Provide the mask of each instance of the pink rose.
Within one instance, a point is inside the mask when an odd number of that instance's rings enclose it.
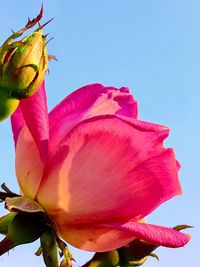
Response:
[[[137,120],[137,103],[130,94],[128,88],[123,87],[119,89],[111,87],[105,87],[99,84],[92,84],[79,89],[67,97],[47,115],[46,101],[43,84],[34,96],[20,102],[20,106],[12,117],[13,132],[16,145],[16,172],[20,188],[24,195],[39,202],[56,225],[60,236],[69,243],[78,248],[91,251],[107,251],[120,247],[137,238],[145,240],[154,244],[170,247],[180,247],[185,245],[189,240],[191,236],[172,229],[142,222],[142,220],[162,203],[175,196],[181,194],[181,188],[178,177],[179,165],[176,160],[173,149],[163,147],[163,140],[169,135],[169,129],[163,126]]]

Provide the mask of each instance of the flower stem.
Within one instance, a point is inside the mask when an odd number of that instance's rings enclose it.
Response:
[[[0,256],[7,252],[11,249],[13,248],[13,244],[12,240],[11,240],[7,237],[5,237],[0,243]]]

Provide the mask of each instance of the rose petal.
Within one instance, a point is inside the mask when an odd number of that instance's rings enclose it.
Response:
[[[117,89],[113,87],[105,87],[100,84],[92,84],[81,88],[77,90],[67,97],[51,111],[49,116],[50,122],[50,137],[52,141],[50,143],[50,150],[54,150],[54,149],[66,134],[71,129],[78,123],[83,120],[94,116],[108,114],[118,114],[129,117],[136,118],[137,116],[137,103],[130,94],[128,88],[124,87]],[[59,132],[56,130],[59,129]]]
[[[164,149],[162,143],[164,139],[168,136],[168,129],[154,124],[142,122],[136,120],[128,123],[113,115],[96,117],[83,122],[76,126],[71,133],[66,136],[62,143],[49,157],[46,168],[37,196],[38,201],[45,207],[48,213],[54,217],[58,224],[73,224],[98,223],[108,221],[117,221],[122,219],[143,218],[163,202],[181,193],[181,189],[178,178],[175,156],[172,149]],[[47,198],[46,195],[51,195],[51,198]],[[52,187],[55,192],[52,194]]]
[[[96,225],[93,224],[85,226],[79,225],[75,226],[71,225],[57,225],[58,227],[59,235],[68,243],[77,248],[93,252],[101,252],[113,250],[117,248],[121,247],[134,240],[135,238],[132,233],[127,232],[118,230],[113,228]]]
[[[20,107],[26,124],[30,131],[37,146],[39,150],[40,154],[42,160],[45,160],[47,156],[48,148],[49,131],[48,122],[48,116],[47,105],[45,89],[44,81],[43,83],[37,91],[32,97],[29,97],[20,101]],[[12,122],[17,118],[14,115]]]
[[[105,224],[101,226],[107,227],[106,226],[112,229],[116,229],[121,230],[128,233],[132,233],[134,236],[138,238],[159,246],[163,246],[173,248],[181,247],[188,243],[191,238],[190,235],[181,232],[170,228],[144,223],[132,221],[125,223],[115,223]]]
[[[151,243],[156,245],[174,248],[181,247],[188,243],[191,238],[189,235],[166,227],[160,226],[134,221],[130,221],[126,223],[107,223],[99,225],[90,224],[86,225],[58,225],[59,232],[62,238],[72,245],[78,248],[90,251],[99,252],[107,251],[119,248],[123,246],[137,238]]]
[[[21,130],[25,124],[24,118],[21,110],[20,105],[19,105],[17,109],[11,117],[11,123],[13,135],[14,143],[15,143],[15,147],[16,147],[19,134]]]
[[[21,190],[25,196],[34,199],[35,195],[37,191],[42,177],[44,166],[44,161],[42,161],[37,147],[30,132],[26,126],[24,126],[20,133],[17,141],[16,152],[16,177],[17,175],[19,185]]]

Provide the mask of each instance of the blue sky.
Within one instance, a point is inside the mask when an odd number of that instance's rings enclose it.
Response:
[[[200,185],[199,173],[200,123],[199,117],[200,113],[199,101],[200,97],[200,2],[196,0],[120,0],[78,0],[44,0],[45,11],[44,22],[54,16],[54,20],[44,29],[49,36],[54,38],[48,45],[49,53],[55,55],[59,61],[48,64],[50,71],[46,79],[48,99],[50,109],[68,94],[79,87],[90,83],[97,82],[118,87],[127,85],[139,103],[139,113],[141,119],[169,126],[172,132],[165,145],[175,149],[177,158],[181,163],[182,167],[180,174],[180,178],[184,192],[182,196],[172,199],[164,204],[148,217],[148,221],[157,224],[169,226],[186,223],[196,227],[187,231],[193,235],[192,241],[184,248],[175,250],[163,248],[157,249],[160,259],[160,263],[151,258],[144,266],[148,267],[152,266],[165,267],[173,266],[180,267],[200,267],[198,242],[200,237],[199,189]],[[34,17],[40,9],[41,1],[12,0],[1,3],[0,30],[0,44],[10,35],[10,29],[16,30],[25,25],[28,16]],[[14,168],[14,151],[9,120],[7,120],[0,125],[0,183],[5,182],[11,189],[18,191]],[[19,247],[0,258],[0,267],[11,267],[14,263],[17,267],[30,266],[44,266],[42,259],[34,256],[38,243]],[[78,263],[82,263],[89,255],[76,250],[74,254]],[[3,205],[1,205],[0,212],[3,213]]]

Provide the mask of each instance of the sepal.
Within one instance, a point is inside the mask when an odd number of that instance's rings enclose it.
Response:
[[[113,251],[104,252],[100,253],[95,253],[95,254],[91,260],[81,267],[113,267],[118,266],[119,262],[119,255],[117,250],[113,250]]]
[[[143,264],[154,250],[158,247],[154,245],[144,241],[137,239],[135,239],[130,243],[123,247],[119,249],[118,250],[120,258],[120,263],[119,265],[124,267],[125,266],[139,266]]]
[[[13,113],[14,113],[17,108],[19,104],[19,100],[11,96],[9,96],[5,93],[0,90],[0,122],[2,121],[8,117]]]
[[[4,235],[7,235],[8,231],[8,228],[10,224],[16,215],[17,214],[13,212],[8,214],[7,214],[1,217],[0,220],[0,233]]]
[[[186,229],[192,228],[194,227],[189,225],[183,224],[182,225],[178,225],[172,228],[173,229],[179,231]]]
[[[43,256],[43,257],[46,267],[58,267],[58,257],[57,253],[58,247],[56,241],[56,239],[54,233],[50,230],[45,232],[44,232],[40,238],[41,246],[41,252]]]
[[[57,236],[57,243],[60,251],[59,252],[61,258],[62,256],[62,260],[59,266],[60,267],[73,267],[74,265],[73,266],[74,259],[66,243]]]
[[[25,212],[30,213],[45,212],[44,210],[39,203],[29,198],[25,197],[18,196],[20,197],[16,197],[6,198],[5,202],[5,206],[9,211],[14,212]]]

